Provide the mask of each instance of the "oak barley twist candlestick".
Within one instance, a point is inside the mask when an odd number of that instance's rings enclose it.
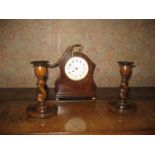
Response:
[[[128,88],[128,82],[130,78],[132,73],[132,69],[134,66],[134,62],[121,61],[117,62],[119,63],[120,69],[121,78],[120,91],[120,96],[119,94],[120,101],[116,102],[114,102],[110,103],[110,110],[117,113],[122,114],[128,114],[132,113],[136,111],[136,107],[134,103],[128,101],[127,98],[129,86]]]
[[[46,88],[45,90],[46,82],[45,82],[47,75],[47,67],[49,62],[47,61],[32,61],[31,64],[33,64],[34,68],[34,72],[38,80],[37,85],[37,91],[38,89],[37,95],[37,99],[38,104],[34,105],[32,105],[28,106],[27,110],[28,116],[29,116],[33,118],[47,118],[56,114],[57,112],[57,107],[56,105],[52,103],[48,103],[48,105],[45,101],[47,96]]]

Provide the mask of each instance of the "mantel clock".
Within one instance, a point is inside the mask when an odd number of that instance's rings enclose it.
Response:
[[[96,65],[83,53],[81,52],[83,48],[80,44],[76,44],[67,48],[62,56],[57,63],[56,63],[50,66],[53,67],[59,66],[60,72],[60,73],[55,83],[55,89],[56,99],[71,99],[86,98],[90,98],[95,99],[95,95],[96,85],[94,81],[93,76],[94,70]]]

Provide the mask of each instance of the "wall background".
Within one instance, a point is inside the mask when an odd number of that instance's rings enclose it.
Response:
[[[57,60],[68,46],[77,43],[81,43],[84,47],[83,52],[91,58],[96,64],[96,69],[94,75],[95,81],[98,87],[115,87],[119,86],[120,80],[120,76],[117,61],[121,61],[126,60],[135,62],[136,66],[133,70],[133,74],[129,85],[134,87],[145,86],[155,86],[155,20],[0,20],[0,87],[35,87],[36,81],[30,61],[35,60],[47,60],[53,63]],[[49,70],[49,78],[47,82],[49,87],[54,87],[54,82],[59,74],[59,68]]]

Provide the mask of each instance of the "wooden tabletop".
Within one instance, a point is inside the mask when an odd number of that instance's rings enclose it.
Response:
[[[136,100],[135,103],[137,106],[137,110],[135,114],[124,116],[112,113],[108,108],[108,104],[109,100],[99,100],[91,102],[86,100],[82,102],[65,102],[47,101],[52,102],[58,105],[58,110],[57,115],[52,117],[48,119],[31,119],[27,117],[26,109],[28,105],[34,104],[36,101],[26,101],[22,100],[18,101],[1,101],[0,106],[0,134],[155,134],[155,99],[145,100]]]

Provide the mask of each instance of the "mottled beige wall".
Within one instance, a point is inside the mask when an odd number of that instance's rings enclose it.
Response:
[[[133,71],[133,75],[130,81],[130,86],[155,86],[155,20],[0,20],[0,87],[35,87],[36,79],[33,73],[33,69],[30,61],[39,59],[44,60],[49,60],[52,64],[58,59],[67,47],[75,43],[81,43],[84,47],[84,53],[88,55],[96,64],[96,68],[94,76],[97,86],[102,87],[112,87],[119,86],[120,78],[117,61],[127,60],[136,62],[136,66]],[[49,70],[48,87],[54,87],[54,82],[58,76],[59,68]]]

